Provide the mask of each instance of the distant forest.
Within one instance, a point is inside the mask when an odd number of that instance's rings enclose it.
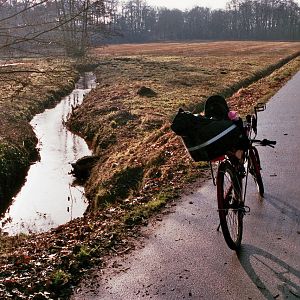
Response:
[[[300,40],[300,6],[292,0],[232,0],[227,3],[226,9],[220,9],[214,10],[198,6],[188,10],[169,9],[162,7],[152,7],[144,0],[132,0],[126,2],[115,0],[0,0],[0,50],[11,51],[49,51],[55,49],[63,49],[68,55],[83,56],[89,46],[101,45],[106,43],[117,43],[163,41],[204,40]]]
[[[240,40],[300,40],[300,8],[298,4],[291,0],[233,0],[228,2],[226,10],[219,9],[213,10],[203,7],[194,7],[193,9],[182,11],[177,9],[157,8],[147,5],[146,1],[134,0],[122,4],[120,9],[115,10],[111,25],[115,31],[122,33],[123,39],[116,39],[120,41],[136,42],[162,40],[209,40],[213,39]]]

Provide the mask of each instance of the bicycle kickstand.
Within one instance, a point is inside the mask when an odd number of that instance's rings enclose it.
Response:
[[[221,224],[220,222],[217,228],[217,231],[219,231],[221,226]]]

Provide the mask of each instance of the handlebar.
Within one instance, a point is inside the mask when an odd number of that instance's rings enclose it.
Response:
[[[254,107],[255,113],[256,114],[258,113],[256,112],[264,111],[266,108],[266,104],[262,103],[256,103],[258,104]]]
[[[274,148],[274,145],[276,145],[276,141],[272,141],[267,139],[262,139],[264,140],[251,140],[251,142],[256,143],[257,143],[262,146],[268,146]]]
[[[254,108],[254,114],[246,116],[246,121],[250,130],[250,135],[252,129],[256,137],[257,133],[257,113],[265,110],[266,108],[266,104],[262,103],[257,103],[255,107]]]
[[[255,107],[254,108],[254,114],[246,116],[246,131],[249,139],[251,143],[256,143],[261,146],[268,146],[274,148],[274,145],[276,145],[276,141],[272,141],[267,139],[259,140],[255,139],[255,138],[257,134],[257,113],[265,110],[266,108],[266,104],[262,103],[257,103]],[[253,139],[251,139],[251,132],[253,131],[255,135]]]

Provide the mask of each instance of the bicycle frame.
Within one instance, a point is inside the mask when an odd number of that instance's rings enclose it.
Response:
[[[250,151],[255,151],[256,148],[252,145],[257,135],[257,113],[266,110],[266,104],[262,103],[258,103],[254,108],[254,114],[246,116],[246,123],[244,126],[245,131],[250,143],[249,148],[243,152],[243,162],[238,162],[238,160],[234,158],[234,154],[228,155],[228,154],[223,157],[219,158],[215,160],[218,164],[222,161],[227,160],[236,168],[242,165],[243,166],[247,165],[244,176],[241,174],[237,174],[241,176],[240,180],[241,184],[241,188],[243,192],[243,196],[242,199],[245,204],[247,190],[249,171],[249,163]],[[212,162],[215,162],[210,160],[210,165],[213,183],[216,187],[216,178],[213,171]]]

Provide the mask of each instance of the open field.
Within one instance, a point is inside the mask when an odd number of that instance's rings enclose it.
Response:
[[[207,177],[207,163],[193,163],[186,153],[179,138],[169,130],[170,120],[180,105],[199,113],[203,106],[203,101],[212,94],[220,93],[227,97],[231,106],[244,114],[251,109],[257,101],[266,101],[274,93],[296,72],[300,70],[299,43],[229,42],[213,43],[173,43],[134,45],[116,45],[93,50],[93,62],[100,64],[95,71],[98,81],[97,88],[86,97],[83,105],[75,109],[68,125],[71,129],[84,136],[99,157],[98,163],[92,171],[92,175],[86,185],[86,192],[90,199],[90,210],[84,218],[80,218],[47,233],[29,236],[5,237],[0,234],[0,298],[19,296],[27,299],[34,295],[46,300],[50,292],[50,297],[66,299],[86,269],[94,265],[105,266],[105,255],[120,255],[135,247],[131,238],[138,236],[138,225],[147,223],[148,217],[169,201],[175,201],[182,189],[199,177],[204,181]],[[153,92],[145,95],[137,95],[142,86],[151,88]],[[10,129],[8,121],[6,129],[19,132],[15,126]],[[35,109],[30,108],[30,113],[36,113]]]
[[[284,56],[291,51],[299,51],[299,42],[261,42],[249,41],[239,42],[225,41],[223,42],[198,42],[182,43],[170,42],[138,44],[134,44],[110,45],[104,48],[96,49],[92,49],[91,54],[98,56],[103,56],[107,55],[112,56],[137,56],[141,55],[162,56],[184,56],[188,57],[193,56],[204,56],[208,55],[217,56],[232,56],[236,55],[241,56],[265,55],[266,56],[270,55],[270,52],[277,52]]]

